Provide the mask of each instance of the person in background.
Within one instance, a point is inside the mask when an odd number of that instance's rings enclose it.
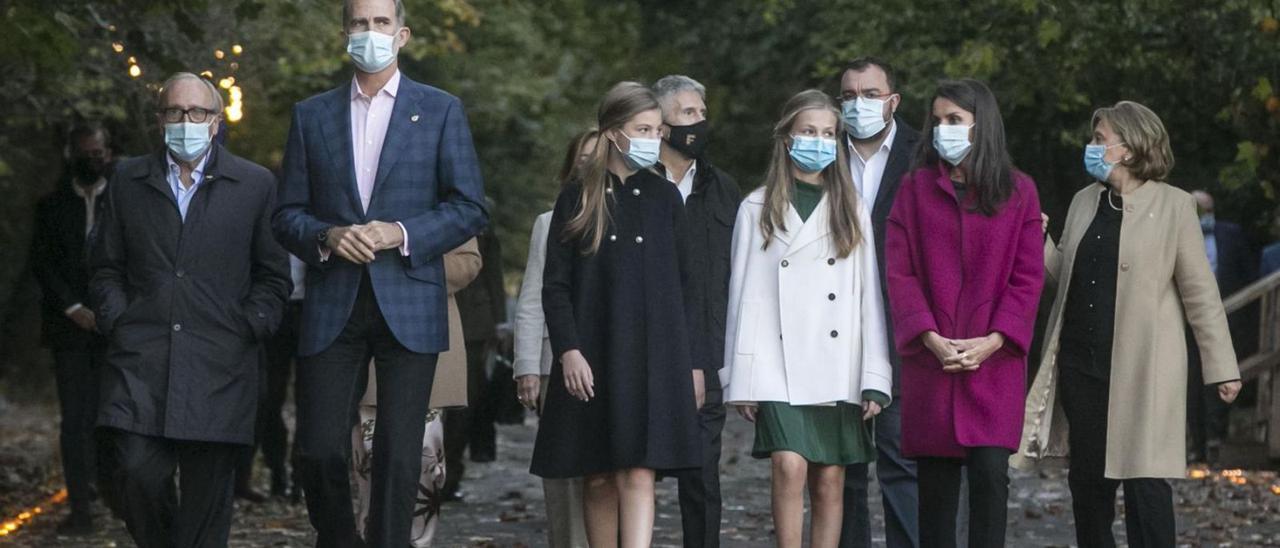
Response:
[[[851,175],[860,198],[870,208],[882,300],[888,303],[884,250],[885,226],[903,176],[913,163],[920,133],[895,114],[902,101],[895,69],[884,60],[874,57],[860,57],[847,64],[840,81],[840,96]],[[900,358],[893,343],[891,310],[885,305],[886,338],[893,371],[893,403],[884,408],[875,421],[876,477],[880,486],[885,522],[885,542],[889,548],[913,548],[918,545],[917,509],[918,501],[916,464],[901,455]],[[845,475],[844,510],[840,547],[845,548],[870,548],[872,535],[868,496],[869,464],[859,463],[848,467]]]
[[[789,99],[774,130],[771,157],[762,187],[750,193],[738,211],[734,230],[724,369],[719,371],[727,402],[756,427],[752,456],[772,460],[772,511],[778,547],[798,548],[802,545],[805,485],[812,505],[810,540],[813,547],[836,548],[841,534],[845,466],[876,459],[871,421],[890,401],[892,378],[870,212],[851,181],[846,150],[837,142],[842,133],[840,112],[832,98],[817,90],[806,90]]]
[[[296,256],[290,255],[290,271],[293,287],[279,329],[264,346],[266,358],[265,388],[257,426],[261,450],[271,475],[271,495],[282,497],[288,495],[293,503],[301,502],[302,489],[297,480],[297,467],[290,451],[289,434],[283,415],[297,350],[301,312],[306,289],[306,264]]]
[[[685,297],[691,320],[690,337],[694,366],[704,370],[705,402],[699,412],[703,462],[700,469],[677,474],[684,544],[685,548],[714,548],[719,546],[721,515],[720,473],[721,437],[726,415],[717,371],[723,366],[724,340],[730,270],[729,251],[732,243],[733,223],[742,196],[736,181],[709,161],[705,153],[709,138],[705,86],[686,76],[669,74],[655,82],[652,88],[662,108],[664,124],[660,160],[668,180],[677,186],[684,200],[691,247],[700,251],[689,256],[690,291]]]
[[[1113,547],[1116,489],[1123,484],[1127,541],[1133,547],[1170,547],[1177,543],[1172,489],[1168,479],[1185,477],[1186,349],[1183,330],[1189,324],[1200,350],[1204,386],[1215,386],[1221,400],[1231,403],[1242,387],[1217,282],[1205,253],[1203,234],[1191,195],[1164,182],[1175,162],[1167,133],[1158,115],[1138,103],[1123,101],[1095,111],[1091,120],[1092,138],[1084,151],[1084,168],[1096,182],[1076,193],[1069,208],[1060,244],[1045,239],[1045,271],[1057,289],[1047,328],[1042,363],[1026,401],[1025,428],[1015,466],[1028,469],[1043,461],[1069,458],[1068,476],[1078,546]]]
[[[1218,284],[1220,296],[1225,299],[1254,281],[1258,273],[1257,253],[1242,227],[1235,223],[1217,219],[1214,197],[1201,189],[1190,192],[1195,201],[1210,267]],[[1215,387],[1205,387],[1196,380],[1203,378],[1201,357],[1192,332],[1187,332],[1188,358],[1188,394],[1189,460],[1195,462],[1215,462],[1227,433],[1228,407],[1220,398]],[[1249,306],[1228,316],[1231,339],[1237,356],[1251,355],[1256,344],[1257,322],[1256,307]]]
[[[522,405],[541,414],[544,404],[553,361],[553,357],[542,304],[543,274],[552,211],[547,211],[536,217],[531,233],[526,266],[516,305],[514,324],[514,355],[513,374],[517,383],[517,397]],[[552,548],[588,548],[583,512],[583,482],[581,477],[555,479],[542,479],[548,524],[548,543]],[[562,190],[572,183],[579,174],[580,167],[588,161],[597,144],[598,131],[593,128],[580,133],[570,141],[557,179]]]
[[[299,340],[296,397],[298,412],[296,449],[309,515],[320,546],[351,546],[359,543],[350,488],[351,428],[372,353],[379,381],[376,436],[373,451],[370,520],[365,534],[370,544],[389,547],[411,537],[415,498],[421,473],[421,450],[438,354],[447,349],[449,337],[443,255],[483,231],[489,220],[478,161],[462,101],[442,90],[413,81],[400,73],[397,56],[411,37],[402,0],[344,0],[341,24],[355,73],[347,83],[296,104],[285,150],[279,200],[272,223],[277,239],[310,267]]]
[[[659,103],[650,89],[636,82],[621,82],[609,90],[598,108],[599,140],[578,182],[560,193],[550,224],[543,282],[543,305],[556,363],[553,367],[534,449],[531,472],[546,479],[585,477],[585,515],[590,546],[648,547],[654,533],[656,472],[693,469],[702,466],[699,409],[702,405],[702,371],[692,363],[685,303],[689,247],[684,207],[678,188],[651,170],[660,155],[662,117]]]
[[[447,464],[447,478],[444,488],[445,498],[449,501],[462,500],[463,494],[458,490],[465,471],[462,455],[469,450],[472,462],[492,462],[496,457],[496,403],[491,393],[497,384],[489,375],[488,364],[498,345],[498,325],[506,320],[506,300],[502,270],[500,245],[496,235],[490,229],[478,237],[478,247],[483,263],[476,282],[465,286],[454,296],[461,315],[461,329],[466,342],[467,381],[466,385],[468,406],[447,410],[444,417],[445,447]]]
[[[415,548],[430,547],[439,521],[446,474],[444,427],[441,418],[443,410],[468,406],[467,350],[463,339],[461,319],[455,294],[476,279],[482,268],[482,261],[477,242],[474,238],[444,255],[448,301],[450,349],[440,354],[430,397],[430,411],[424,419],[426,423],[422,449],[422,468],[409,545]],[[369,365],[369,382],[360,403],[359,418],[352,434],[353,448],[352,474],[357,487],[356,498],[357,527],[361,536],[365,536],[370,509],[373,438],[376,431],[377,399],[376,364]]]
[[[57,190],[37,203],[30,264],[42,293],[42,343],[52,351],[60,413],[59,442],[64,480],[68,495],[69,516],[57,527],[60,534],[83,535],[93,534],[92,500],[99,494],[110,501],[110,492],[99,493],[95,491],[94,480],[106,473],[104,456],[110,448],[95,432],[100,377],[107,341],[96,331],[96,316],[87,304],[90,272],[87,262],[86,243],[97,219],[101,218],[105,201],[102,197],[112,174],[114,161],[109,131],[98,123],[82,123],[70,130],[67,146],[69,157],[68,167]],[[110,491],[111,481],[100,481],[98,487]]]
[[[1280,270],[1280,241],[1276,241],[1264,247],[1261,253],[1259,271],[1259,278],[1263,278]],[[1280,208],[1273,212],[1273,216],[1269,228],[1270,236],[1275,239],[1280,240]]]
[[[234,475],[237,458],[252,444],[257,405],[260,346],[278,326],[291,287],[287,254],[272,238],[270,222],[277,187],[269,170],[240,158],[211,142],[223,109],[221,96],[211,82],[189,72],[170,76],[160,89],[157,120],[163,130],[165,149],[120,163],[106,189],[106,203],[93,239],[89,292],[98,330],[109,339],[102,384],[98,426],[112,428],[119,470],[121,512],[134,542],[141,547],[226,546],[231,523]]]
[[[1014,167],[1008,154],[1002,117],[995,97],[982,82],[967,79],[940,82],[930,102],[915,168],[902,183],[886,226],[886,271],[896,343],[902,359],[903,453],[918,463],[920,545],[928,548],[957,546],[957,519],[962,470],[966,469],[969,492],[969,547],[1004,546],[1007,523],[1008,458],[1017,447],[1022,425],[1027,355],[1031,343],[1044,273],[1040,203],[1034,180]]]

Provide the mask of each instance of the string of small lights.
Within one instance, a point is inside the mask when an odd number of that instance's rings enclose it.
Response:
[[[224,110],[225,117],[228,123],[238,123],[244,116],[244,96],[242,88],[236,84],[234,73],[240,68],[239,61],[232,61],[226,65],[231,74],[223,78],[216,80],[218,87],[226,91],[228,96]],[[144,72],[136,57],[129,54],[126,58],[127,72],[131,78],[137,79],[143,76]],[[121,56],[126,56],[126,46],[123,42],[116,40],[111,43],[112,51]],[[239,44],[232,44],[230,48],[230,56],[239,58],[244,52],[244,47]],[[222,49],[214,49],[213,54],[214,60],[223,61],[227,59],[227,52]],[[215,73],[211,68],[200,72],[201,76],[211,81],[215,81]],[[117,30],[114,25],[110,25],[106,28],[113,33]]]
[[[66,501],[67,497],[67,491],[62,489],[40,504],[22,510],[12,517],[0,523],[0,537],[7,537],[15,533],[38,516],[47,512],[57,505]]]

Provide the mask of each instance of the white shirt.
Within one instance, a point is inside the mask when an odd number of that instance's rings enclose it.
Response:
[[[73,182],[72,189],[76,195],[83,199],[85,203],[86,212],[85,221],[85,232],[86,236],[90,233],[94,225],[96,209],[96,201],[105,190],[108,181],[103,177],[99,177],[98,180],[91,185],[84,185],[78,180]]]
[[[188,187],[183,184],[180,177],[181,169],[170,154],[166,153],[166,158],[168,165],[168,174],[167,179],[173,193],[181,217],[184,222],[191,202],[197,192],[204,182],[204,175],[210,151],[206,151],[190,173],[192,184]]]
[[[671,182],[676,184],[681,194],[684,201],[687,201],[693,190],[694,179],[697,171],[697,161],[694,160],[680,181],[675,181],[672,172],[664,167],[665,173],[665,177]]]
[[[891,120],[889,131],[879,149],[868,159],[863,159],[850,140],[848,144],[850,151],[850,169],[853,180],[862,198],[868,205],[869,210],[875,202],[878,192],[896,134],[896,122]]]

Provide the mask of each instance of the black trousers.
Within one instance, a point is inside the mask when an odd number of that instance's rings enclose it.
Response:
[[[239,485],[248,486],[254,456],[259,448],[271,473],[271,489],[274,494],[284,494],[288,489],[290,478],[286,465],[289,443],[289,432],[283,417],[283,409],[286,402],[296,353],[301,315],[301,301],[290,301],[285,308],[284,317],[276,334],[263,344],[263,355],[260,361],[259,406],[257,412],[255,430],[255,446],[247,451],[237,468],[237,480]]]
[[[243,450],[243,446],[232,444],[186,441],[147,436],[116,430],[112,436],[119,468],[117,474],[120,491],[121,513],[130,534],[139,548],[210,548],[227,546],[233,508],[233,483],[236,460]],[[179,485],[175,486],[175,471],[179,477]]]
[[[496,404],[489,395],[494,383],[487,377],[485,368],[490,348],[489,342],[483,340],[466,342],[467,362],[467,384],[468,406],[460,409],[450,409],[445,412],[443,425],[446,460],[446,480],[443,492],[450,493],[457,491],[466,468],[463,457],[469,446],[472,456],[486,453],[496,454]]]
[[[969,491],[969,530],[968,547],[973,548],[1003,547],[1005,543],[1009,486],[1008,461],[1011,451],[1000,447],[971,447],[966,458],[922,458],[917,460],[919,487],[919,525],[920,545],[925,548],[949,548],[957,546],[957,522],[962,474],[966,468]]]
[[[915,548],[919,546],[918,519],[917,515],[919,500],[917,485],[917,467],[915,461],[905,458],[901,452],[901,406],[895,401],[875,418],[875,439],[878,455],[875,465],[876,475],[881,491],[885,523],[885,539],[887,548]],[[839,547],[844,548],[869,548],[873,545],[869,503],[869,464],[854,464],[846,467],[842,530]]]
[[[366,273],[347,324],[332,345],[317,355],[301,358],[297,372],[296,400],[298,411],[298,429],[295,447],[310,520],[317,533],[318,548],[362,546],[356,532],[350,485],[351,434],[356,415],[357,406],[367,384],[369,359],[376,359],[377,391],[377,426],[373,441],[370,510],[366,532],[369,547],[400,547],[408,543],[421,466],[422,443],[437,355],[411,352],[396,340],[378,307]]]
[[[99,396],[99,375],[104,357],[103,349],[95,346],[81,349],[58,350],[54,352],[55,374],[61,417],[59,440],[65,484],[68,492],[68,502],[72,513],[88,517],[94,493],[94,481],[100,479],[99,461],[103,461],[102,472],[109,473],[109,461],[110,441],[95,435]],[[110,481],[97,481],[98,485],[105,491],[110,491]],[[111,493],[103,492],[104,498],[110,499]]]
[[[1115,517],[1115,501],[1117,488],[1123,485],[1128,543],[1135,548],[1154,547],[1170,547],[1176,545],[1176,527],[1171,486],[1167,480],[1160,478],[1110,479],[1105,476],[1109,382],[1079,373],[1070,367],[1060,367],[1059,394],[1068,423],[1068,443],[1071,456],[1068,477],[1076,526],[1077,544],[1083,548],[1115,547],[1112,527]]]
[[[703,460],[701,468],[682,472],[677,475],[679,501],[681,512],[683,536],[683,546],[687,548],[715,548],[719,546],[722,505],[720,487],[720,461],[722,449],[722,433],[726,419],[726,410],[723,404],[723,392],[717,372],[713,370],[705,372],[705,402],[699,413],[699,418]]]

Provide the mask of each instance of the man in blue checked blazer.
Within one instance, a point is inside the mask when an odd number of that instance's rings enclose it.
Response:
[[[376,359],[379,405],[372,454],[372,497],[365,542],[370,546],[402,546],[408,543],[421,463],[420,453],[437,354],[448,348],[448,327],[442,255],[482,231],[488,221],[477,157],[461,102],[453,96],[400,75],[396,55],[409,38],[401,0],[345,0],[342,19],[356,73],[351,82],[301,102],[294,109],[273,228],[283,246],[307,263],[307,285],[300,331],[296,397],[298,410],[297,451],[310,519],[318,534],[318,547],[364,546],[357,536],[349,485],[350,435],[354,408],[364,391],[369,358]]]

